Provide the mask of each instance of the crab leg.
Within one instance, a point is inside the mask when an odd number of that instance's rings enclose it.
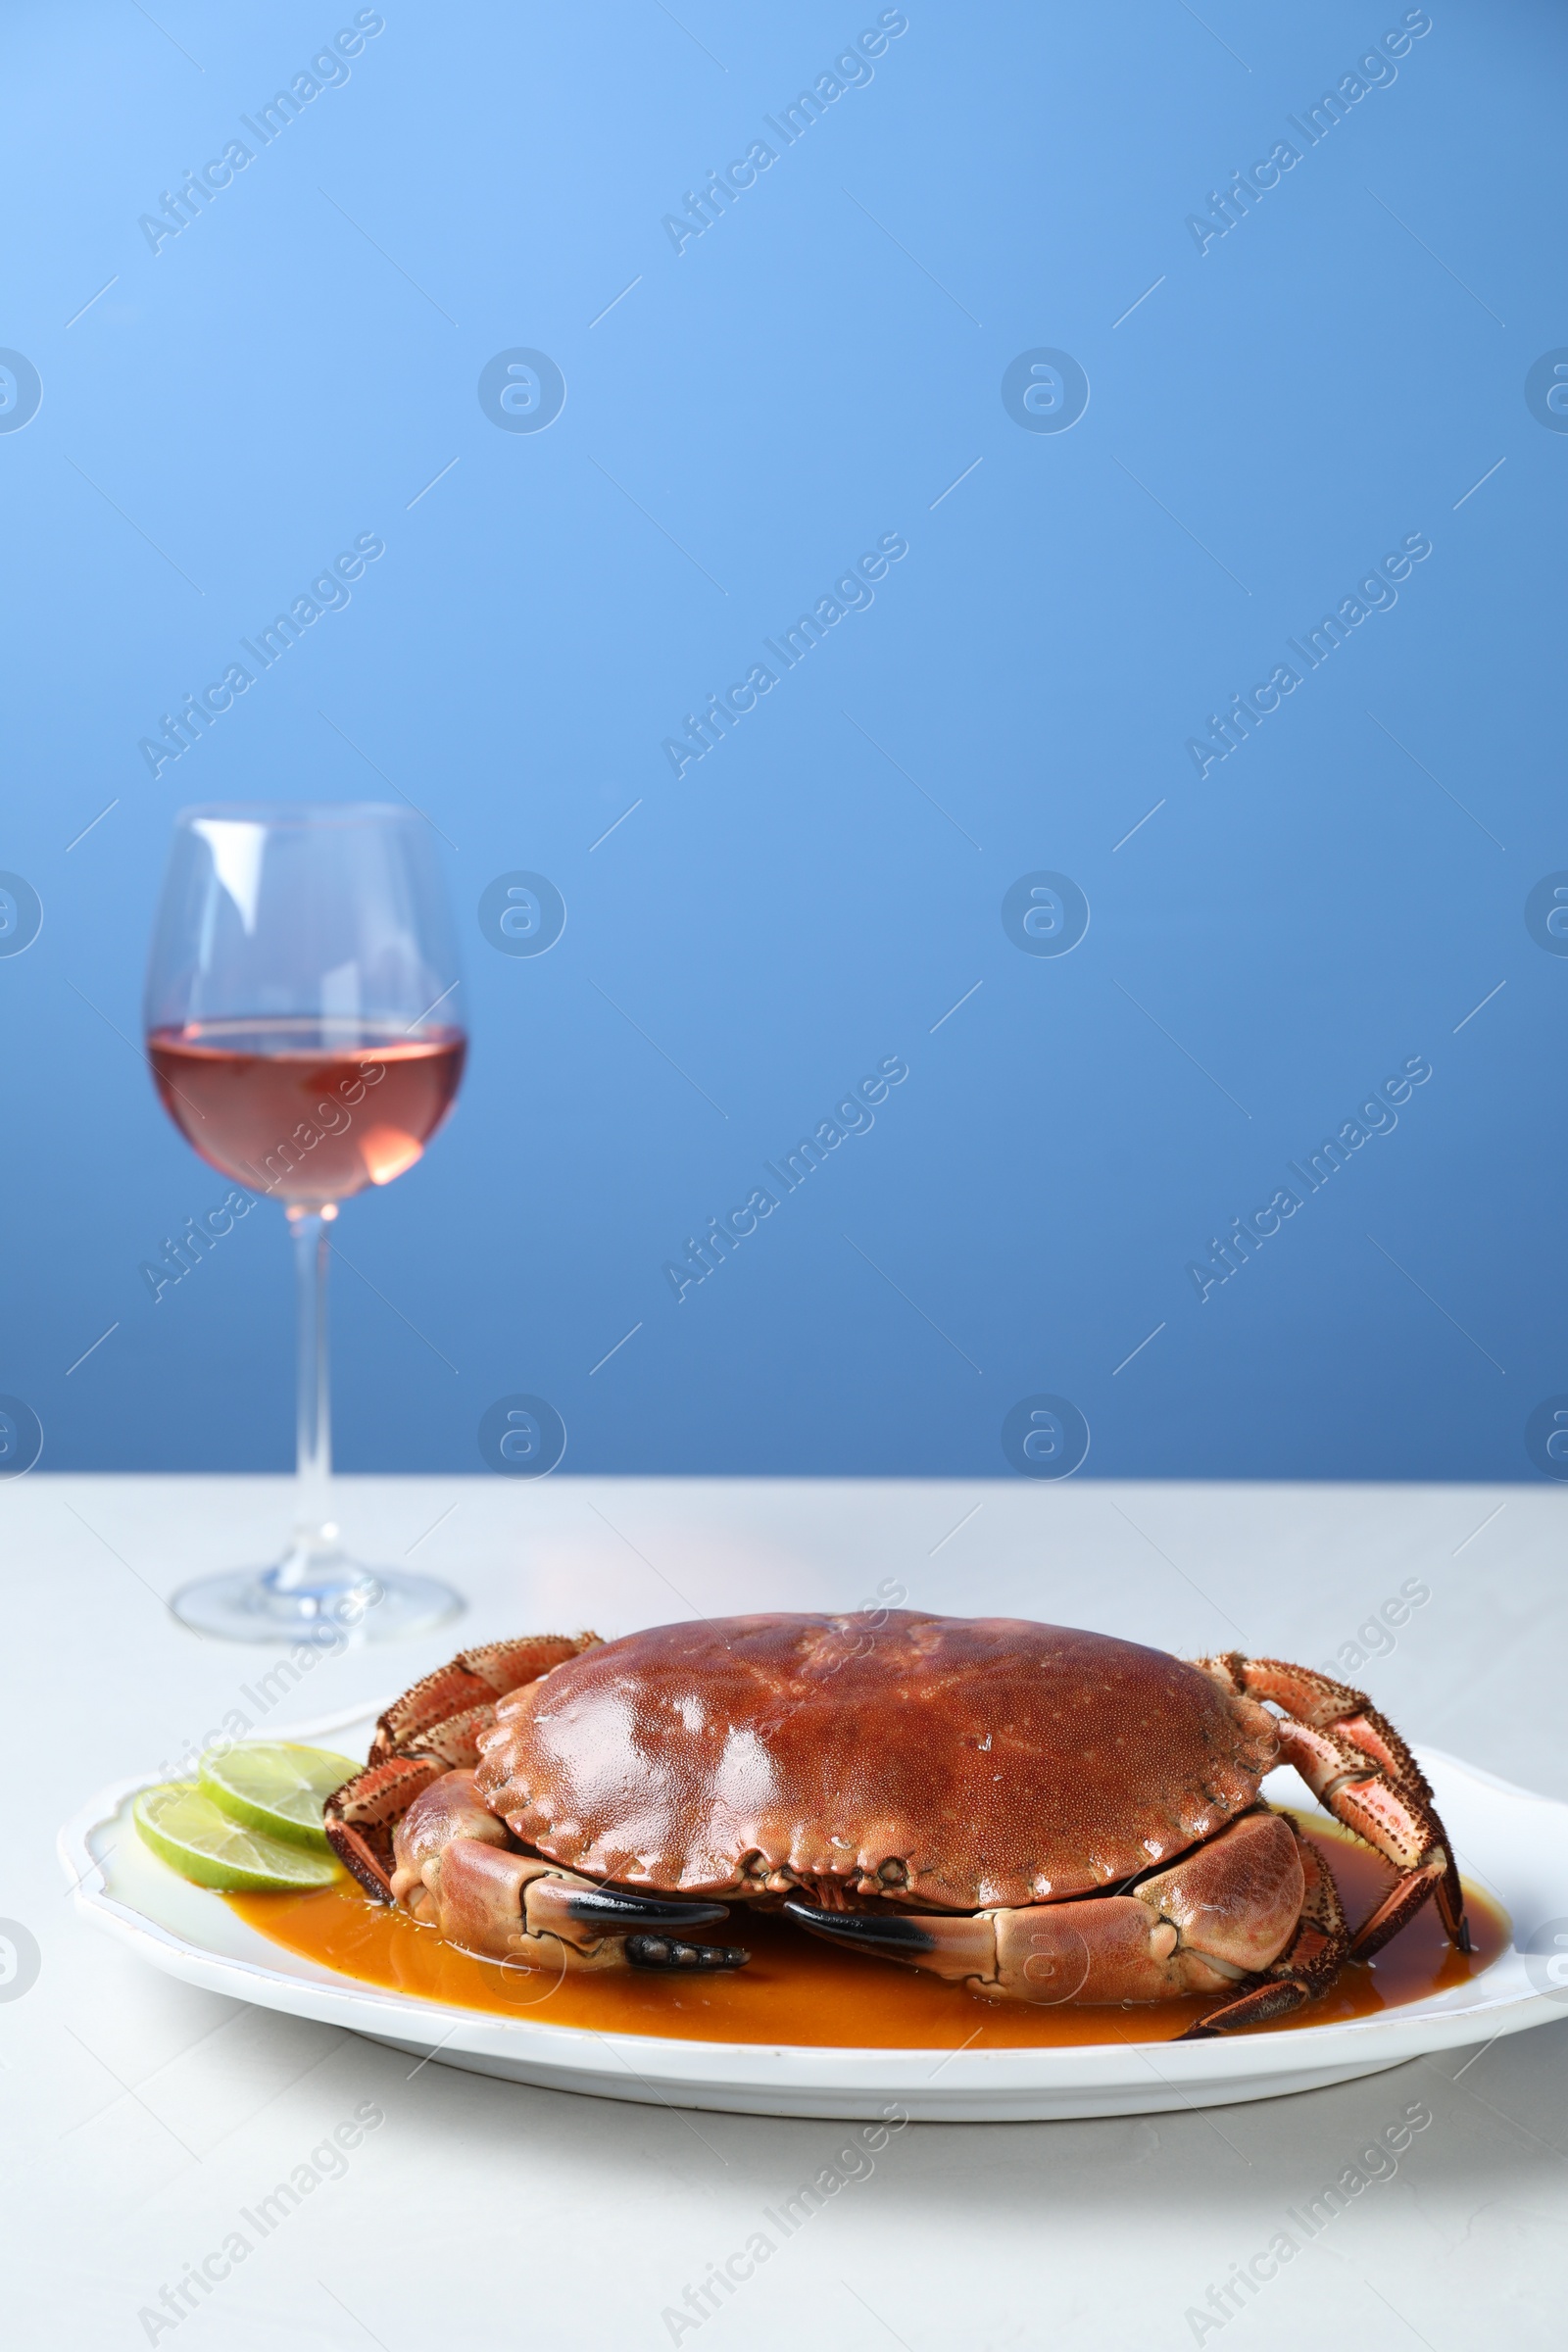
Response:
[[[1331,1882],[1285,1817],[1261,1808],[1242,1816],[1219,1836],[1124,1893],[967,1915],[828,1912],[794,1897],[783,1908],[796,1922],[830,1941],[926,1969],[989,1995],[1044,2003],[1105,2004],[1162,1999],[1197,1992],[1267,1990],[1275,2006],[1255,2011],[1261,2017],[1298,2004],[1328,1980],[1345,1954],[1345,1929]]]
[[[495,1701],[599,1642],[599,1636],[586,1632],[578,1638],[549,1635],[489,1643],[466,1651],[410,1688],[379,1719],[370,1756],[371,1764],[409,1747],[431,1748],[453,1766],[475,1761],[472,1737],[495,1721]]]
[[[1457,1865],[1426,1781],[1403,1740],[1362,1692],[1298,1665],[1232,1653],[1194,1662],[1231,1693],[1269,1703],[1280,1710],[1277,1725],[1282,1754],[1330,1812],[1396,1867],[1400,1879],[1351,1938],[1350,1956],[1369,1959],[1435,1894],[1444,1926],[1457,1949],[1471,1948]]]
[[[323,1810],[326,1838],[369,1894],[393,1901],[393,1831],[411,1804],[445,1771],[477,1763],[479,1735],[495,1724],[497,1703],[601,1641],[589,1631],[574,1638],[545,1634],[471,1647],[411,1687],[379,1717],[367,1768],[330,1795]],[[488,1832],[474,1825],[468,1834],[484,1837]]]
[[[435,1755],[417,1753],[386,1757],[354,1777],[325,1800],[323,1824],[328,1842],[370,1896],[383,1901],[393,1901],[394,1830],[413,1802],[445,1773],[442,1760]]]

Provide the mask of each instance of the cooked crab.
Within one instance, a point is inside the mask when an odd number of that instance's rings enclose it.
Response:
[[[994,1998],[1112,2004],[1199,1993],[1225,1996],[1192,2033],[1206,2034],[1283,2015],[1323,1991],[1347,1957],[1370,1957],[1433,1896],[1450,1939],[1469,1948],[1458,1873],[1427,1785],[1402,1740],[1360,1692],[1299,1666],[1234,1653],[1188,1662],[1118,1639],[1023,1621],[880,1612],[871,1619],[781,1613],[662,1626],[617,1640],[543,1637],[470,1650],[414,1687],[381,1718],[368,1766],[328,1800],[327,1836],[365,1886],[479,1955],[545,1967],[708,1969],[743,1965],[746,1951],[692,1939],[732,1902],[769,1906],[840,1945],[931,1970]],[[1289,1761],[1332,1814],[1395,1866],[1395,1886],[1352,1936],[1321,1854],[1258,1795],[1264,1774]]]

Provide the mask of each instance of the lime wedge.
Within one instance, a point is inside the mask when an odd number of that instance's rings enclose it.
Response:
[[[325,1797],[364,1768],[344,1756],[309,1746],[271,1742],[256,1742],[206,1751],[198,1765],[199,1784],[203,1791],[232,1822],[323,1853],[329,1850],[321,1825]]]
[[[142,1791],[135,1800],[133,1818],[139,1836],[157,1855],[191,1882],[221,1891],[302,1891],[328,1886],[341,1874],[336,1859],[238,1825],[218,1808],[197,1783],[162,1785]]]

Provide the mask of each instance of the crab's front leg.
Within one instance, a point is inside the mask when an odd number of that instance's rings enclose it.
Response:
[[[924,1968],[991,1996],[1042,2003],[1111,2004],[1224,1991],[1235,1997],[1203,2024],[1210,2032],[1283,2013],[1310,1997],[1331,1979],[1346,1951],[1345,1926],[1332,1881],[1286,1818],[1263,1810],[1246,1814],[1215,1838],[1125,1893],[965,1915],[827,1912],[794,1898],[783,1907],[798,1923],[833,1942]]]
[[[394,1828],[389,1893],[416,1917],[435,1926],[445,1940],[488,1958],[556,1970],[648,1969],[711,1971],[742,1966],[750,1955],[738,1947],[692,1943],[689,1931],[727,1918],[724,1904],[647,1895],[600,1886],[517,1846],[505,1826],[475,1795],[471,1769],[441,1774],[420,1792]]]

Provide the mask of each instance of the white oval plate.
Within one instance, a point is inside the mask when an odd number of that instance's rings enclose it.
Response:
[[[171,1975],[212,1991],[361,2033],[408,2053],[492,2076],[603,2097],[773,2115],[873,2120],[898,2111],[915,2121],[1018,2121],[1145,2113],[1290,2094],[1383,2071],[1419,2056],[1562,2019],[1568,1998],[1538,1989],[1544,1964],[1513,1946],[1469,1984],[1363,2020],[1208,2041],[939,2052],[726,2043],[599,2033],[442,2005],[370,1986],[288,1952],[252,1929],[219,1896],[187,1883],[150,1854],[131,1827],[131,1799],[156,1774],[107,1788],[61,1830],[59,1849],[80,1912]],[[1431,1749],[1420,1757],[1467,1877],[1493,1894],[1528,1941],[1541,1923],[1568,1918],[1568,1806],[1525,1791]],[[366,1753],[377,1710],[359,1710],[271,1735]],[[1270,1794],[1297,1803],[1303,1792],[1293,1774],[1281,1774]]]

